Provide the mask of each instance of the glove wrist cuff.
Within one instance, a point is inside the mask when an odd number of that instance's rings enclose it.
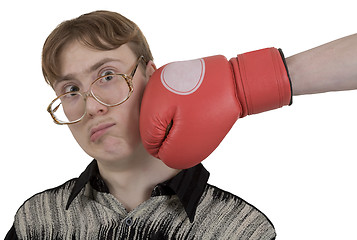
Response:
[[[241,117],[248,115],[255,114],[275,109],[287,105],[291,104],[292,94],[289,76],[286,66],[284,63],[282,52],[275,48],[268,48],[259,50],[238,55],[237,57],[230,60],[233,67],[237,86],[237,95],[242,107],[242,113]]]

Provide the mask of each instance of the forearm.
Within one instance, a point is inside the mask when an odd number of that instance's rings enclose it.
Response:
[[[287,67],[288,67],[292,83],[293,93],[295,95],[309,94],[326,92],[357,89],[357,33],[328,43],[301,53],[286,58]]]

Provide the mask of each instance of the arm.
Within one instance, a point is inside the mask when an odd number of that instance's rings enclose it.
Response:
[[[289,70],[293,89],[293,94],[297,95],[319,93],[334,91],[348,90],[357,89],[357,33],[328,43],[301,53],[286,58],[286,62]]]

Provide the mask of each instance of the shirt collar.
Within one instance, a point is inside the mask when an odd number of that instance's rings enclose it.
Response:
[[[189,218],[190,222],[193,222],[197,207],[200,199],[205,189],[209,176],[209,172],[205,169],[201,163],[193,167],[180,171],[176,176],[164,182],[157,185],[152,192],[152,196],[169,195],[177,195],[185,210]],[[98,191],[109,193],[109,190],[103,180],[100,176],[97,161],[93,160],[79,177],[76,181],[71,193],[67,202],[66,209],[67,210],[72,202],[78,195],[88,182],[90,182],[91,186]]]
[[[96,160],[93,160],[87,167],[83,173],[78,177],[74,186],[68,199],[66,206],[66,210],[68,210],[69,207],[72,202],[77,196],[80,192],[90,180],[96,177],[99,173],[98,166]]]

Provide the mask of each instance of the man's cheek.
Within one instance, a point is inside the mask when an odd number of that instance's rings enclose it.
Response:
[[[69,128],[73,136],[78,143],[79,144],[82,146],[82,145],[85,141],[86,135],[84,131],[77,125],[78,126],[72,125],[70,125]]]

